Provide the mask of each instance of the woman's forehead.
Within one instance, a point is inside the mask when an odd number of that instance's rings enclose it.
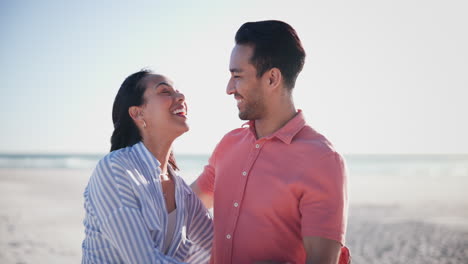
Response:
[[[147,85],[151,87],[156,87],[163,84],[167,85],[172,86],[174,85],[172,80],[167,77],[163,75],[153,74],[146,76]]]

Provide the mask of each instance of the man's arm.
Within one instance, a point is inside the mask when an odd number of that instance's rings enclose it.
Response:
[[[203,172],[199,176],[190,186],[193,191],[198,197],[202,202],[204,206],[208,209],[212,209],[213,207],[214,188],[215,178],[216,159],[218,150],[220,147],[221,141],[216,147],[208,161],[208,164],[204,168]]]
[[[194,192],[199,198],[207,209],[211,209],[213,206],[213,196],[210,194],[202,192],[198,185],[198,179],[194,181],[190,186]]]
[[[306,263],[319,264],[337,264],[339,259],[340,249],[341,251],[341,245],[339,242],[332,240],[320,237],[311,236],[303,237],[303,242],[307,257],[306,259]]]
[[[304,248],[307,256],[307,263],[338,263],[346,229],[347,211],[347,191],[346,170],[343,158],[337,152],[331,152],[316,162],[314,166],[310,168],[308,176],[303,178],[304,194],[300,201],[300,210],[302,214],[301,224],[303,241]]]
[[[332,240],[319,237],[311,236],[303,237],[303,243],[306,253],[306,264],[337,264],[339,259],[339,255],[341,251],[341,245],[339,242]],[[282,262],[274,261],[268,260],[270,261],[258,261],[254,264],[289,264],[289,262]]]
[[[322,237],[307,236],[303,238],[304,248],[306,252],[307,257],[306,262],[308,264],[337,264],[340,256],[341,248],[341,244],[334,240],[327,239]],[[266,261],[258,261],[254,264],[289,264],[289,262],[284,263],[284,262],[268,260]]]

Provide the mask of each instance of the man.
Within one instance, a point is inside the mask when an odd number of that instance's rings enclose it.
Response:
[[[249,120],[248,126],[231,131],[219,142],[203,172],[191,186],[208,209],[214,206],[214,228],[215,234],[211,262],[216,264],[239,263],[337,263],[344,240],[346,227],[347,209],[346,175],[343,158],[334,149],[329,141],[306,124],[303,113],[295,108],[292,95],[296,79],[304,64],[305,52],[295,30],[289,25],[280,21],[245,22],[235,35],[236,44],[232,51],[230,62],[231,77],[227,86],[227,93],[236,99],[240,119]]]

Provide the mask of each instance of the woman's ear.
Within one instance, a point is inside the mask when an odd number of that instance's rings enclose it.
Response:
[[[137,122],[142,119],[142,111],[141,107],[137,106],[131,106],[128,111],[131,118],[136,122]]]
[[[144,129],[147,126],[145,121],[143,118],[143,110],[141,107],[137,106],[131,106],[128,111],[130,116],[138,127],[142,126]]]

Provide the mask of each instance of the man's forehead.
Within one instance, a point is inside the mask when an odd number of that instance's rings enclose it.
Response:
[[[236,44],[233,49],[231,55],[237,57],[241,57],[250,59],[253,54],[253,47],[250,45]]]
[[[236,45],[233,49],[230,60],[229,69],[232,72],[241,72],[246,70],[246,67],[254,67],[251,63],[251,58],[253,54],[253,50],[251,46],[245,45]]]

